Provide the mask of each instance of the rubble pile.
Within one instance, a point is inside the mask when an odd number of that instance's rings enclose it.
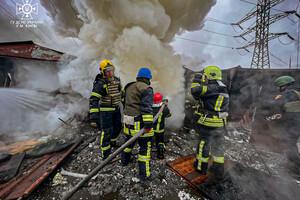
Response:
[[[167,167],[166,162],[174,160],[182,156],[188,155],[196,151],[196,144],[194,140],[188,141],[188,136],[180,134],[174,132],[166,131],[166,145],[168,150],[165,154],[165,160],[160,160],[156,158],[156,148],[153,147],[151,166],[151,170],[159,171],[159,178],[151,182],[144,183],[140,181],[138,174],[138,164],[137,160],[138,152],[138,144],[136,144],[132,153],[135,159],[124,168],[119,160],[107,165],[97,174],[96,178],[89,180],[81,190],[74,194],[73,199],[99,199],[99,197],[106,199],[176,199],[185,198],[185,196],[189,196],[194,199],[203,199],[200,194],[194,191],[190,186]],[[88,174],[102,162],[99,137],[95,130],[94,130],[87,124],[81,128],[81,135],[87,138],[70,156],[58,169],[56,173],[60,173],[62,169],[69,172],[75,172],[81,174]],[[66,176],[68,183],[62,182],[61,184],[53,183],[54,174],[47,180],[35,191],[31,194],[30,199],[59,199],[78,183],[82,179]],[[120,134],[117,143],[121,146],[125,140],[125,134]],[[195,147],[190,147],[193,143]],[[92,142],[87,142],[89,140]]]
[[[165,135],[167,151],[164,160],[160,160],[156,158],[156,148],[153,146],[152,153],[151,169],[159,172],[159,177],[153,181],[144,183],[140,181],[138,174],[138,165],[137,160],[138,146],[137,143],[132,153],[135,159],[127,166],[123,167],[121,164],[120,159],[107,165],[93,178],[86,183],[71,199],[128,199],[130,200],[139,199],[205,199],[200,194],[195,191],[183,180],[168,168],[165,163],[196,152],[197,144],[197,135],[194,130],[184,134],[180,130],[173,132],[167,130]],[[30,199],[60,199],[78,183],[82,179],[69,176],[60,183],[53,183],[56,174],[61,172],[62,168],[66,171],[76,173],[80,175],[89,173],[102,162],[101,157],[99,137],[97,133],[87,124],[82,124],[80,135],[86,137],[83,142],[63,164],[64,165],[58,167],[57,171],[40,187],[30,195]],[[254,149],[249,142],[249,134],[229,129],[229,135],[225,136],[225,158],[235,161],[246,167],[252,167],[261,171],[266,172],[265,166],[263,165],[258,153],[263,157],[264,161],[272,171],[273,175],[279,175],[283,173],[284,156],[262,149]],[[125,135],[121,134],[118,139],[117,144],[122,145],[125,140]]]

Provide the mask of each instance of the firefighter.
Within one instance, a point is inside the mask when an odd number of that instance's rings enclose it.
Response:
[[[138,156],[139,172],[139,177],[142,182],[146,181],[150,181],[154,179],[158,176],[158,172],[150,170],[151,150],[152,136],[154,135],[153,126],[153,111],[152,107],[153,101],[153,90],[150,86],[150,79],[152,79],[151,71],[147,68],[142,68],[138,71],[137,80],[134,82],[128,83],[125,88],[125,96],[124,119],[124,133],[127,134],[126,142],[142,129],[144,127],[146,132],[138,138],[138,141],[140,148]],[[133,143],[123,150],[121,157],[121,162],[123,166],[127,166],[131,159],[131,153],[135,143],[134,141]]]
[[[215,66],[209,66],[204,69],[203,77],[196,75],[191,86],[191,93],[198,102],[199,106],[195,112],[196,124],[196,131],[200,137],[200,141],[197,149],[196,160],[193,165],[200,174],[207,174],[208,162],[210,155],[213,159],[213,162],[210,168],[212,175],[206,182],[206,184],[216,184],[223,179],[224,173],[224,155],[223,138],[225,131],[226,118],[228,114],[229,96],[226,86],[221,82],[222,78],[221,70]]]
[[[295,83],[295,79],[290,76],[281,76],[274,81],[274,85],[277,87],[280,92],[280,94],[275,97],[275,106],[273,106],[274,109],[266,119],[269,121],[273,120],[277,120],[283,124],[285,132],[284,137],[284,152],[287,158],[287,164],[286,169],[293,175],[300,175],[300,158],[298,150],[297,142],[300,136],[300,87]]]
[[[92,93],[90,99],[90,115],[91,125],[98,128],[101,133],[100,141],[101,149],[101,158],[106,159],[111,153],[111,147],[116,146],[116,141],[119,134],[122,128],[120,106],[123,90],[121,84],[120,79],[114,76],[114,70],[115,68],[112,62],[106,59],[105,59],[100,62],[99,68],[100,72],[96,77],[93,86]]]
[[[194,99],[190,99],[193,98],[188,94],[185,101],[185,114],[183,126],[181,130],[184,133],[189,133],[191,129],[194,129],[194,115],[196,108],[196,104]]]
[[[163,102],[163,98],[162,94],[157,92],[157,93],[154,94],[153,99],[154,104],[152,105],[153,111],[153,116],[156,116],[160,109],[164,102],[165,104],[165,106],[163,110],[158,118],[156,122],[154,122],[153,126],[156,142],[156,146],[158,154],[157,153],[157,158],[162,159],[164,159],[165,145],[164,140],[164,136],[165,118],[171,117],[171,113],[168,107],[168,101],[166,98]]]

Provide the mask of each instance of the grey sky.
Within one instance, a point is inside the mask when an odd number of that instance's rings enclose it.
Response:
[[[252,53],[248,53],[242,49],[238,52],[229,48],[225,48],[202,44],[195,42],[187,41],[182,39],[176,38],[172,44],[177,52],[195,57],[199,57],[203,60],[205,60],[204,66],[211,65],[216,65],[222,68],[230,68],[239,65],[243,67],[250,67],[252,58]],[[235,39],[232,37],[221,35],[205,31],[205,30],[212,31],[232,36],[241,34],[240,29],[235,26],[235,31],[232,26],[213,22],[207,20],[202,30],[191,32],[186,32],[178,37],[230,47],[238,47],[243,46],[247,43],[240,44],[237,42],[243,42],[243,39]],[[211,18],[220,20],[224,22],[233,23],[238,21],[244,17],[255,5],[239,0],[218,0],[216,4],[206,18]],[[269,49],[271,53],[288,64],[290,56],[292,60],[292,67],[296,67],[297,42],[292,42],[287,36],[282,36],[279,41],[277,38],[269,42]],[[278,21],[270,26],[270,32],[276,33],[277,32],[288,32],[293,38],[297,39],[297,29],[298,23],[298,18],[294,15],[290,15],[289,19],[287,18]],[[276,9],[286,11],[297,9],[298,0],[286,0],[274,8]],[[270,55],[271,68],[283,68],[288,66]],[[243,27],[248,27],[254,22],[255,18],[246,23],[242,24]],[[279,11],[272,9],[271,14],[279,13]],[[256,0],[244,0],[246,1],[256,3]],[[254,46],[248,49],[253,53]],[[285,44],[290,44],[288,45],[284,45],[280,43],[280,41]],[[254,38],[254,32],[250,35]],[[208,53],[211,57],[209,59]]]

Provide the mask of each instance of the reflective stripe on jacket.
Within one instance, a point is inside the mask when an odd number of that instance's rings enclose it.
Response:
[[[194,99],[199,100],[200,106],[201,108],[197,111],[195,113],[198,120],[198,123],[204,125],[204,126],[215,127],[222,127],[224,126],[224,122],[226,123],[226,118],[225,118],[223,123],[223,118],[220,118],[218,113],[227,112],[228,112],[229,101],[229,97],[228,92],[226,88],[226,86],[222,86],[217,83],[218,82],[213,82],[206,85],[201,84],[196,82],[193,82],[191,86],[191,94],[193,95]]]
[[[167,118],[171,116],[171,113],[168,107],[166,105],[163,110],[157,120],[153,125],[154,132],[159,133],[163,132],[164,131],[165,123],[165,118]],[[161,106],[159,107],[153,107],[153,116],[157,116],[156,115],[159,111],[161,107]]]
[[[107,84],[109,83],[108,79],[103,77],[103,75],[99,74],[98,74],[95,79],[94,84],[93,82],[93,87],[91,95],[89,101],[90,114],[90,118],[91,122],[98,122],[100,117],[100,110],[101,112],[110,111],[115,111],[119,109],[119,106],[99,105],[99,102],[101,98],[106,96],[108,95]],[[119,89],[118,87],[119,92],[122,92],[121,96],[124,96],[122,88],[120,82]],[[115,80],[120,81],[120,79],[116,77],[114,77]]]

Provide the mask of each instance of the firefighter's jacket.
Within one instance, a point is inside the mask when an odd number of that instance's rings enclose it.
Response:
[[[142,128],[148,129],[153,127],[153,111],[152,107],[153,101],[153,90],[151,86],[150,88],[150,83],[149,79],[141,77],[142,78],[137,78],[137,81],[135,82],[128,83],[125,88],[125,100],[124,115],[134,117],[134,130],[131,132],[135,132],[137,133]],[[150,132],[152,133],[148,133],[143,135],[144,137],[153,136],[153,131]],[[124,130],[125,134],[127,132],[125,126]]]
[[[195,99],[199,101],[199,108],[195,111],[195,115],[197,119],[199,124],[210,127],[223,127],[226,122],[226,118],[228,114],[229,98],[228,92],[225,85],[221,81],[209,83],[210,84],[205,85],[199,81],[193,81],[191,88],[191,93]]]
[[[285,91],[281,92],[280,94],[275,97],[275,105],[272,111],[272,114],[282,114],[283,118],[281,119],[293,122],[300,122],[300,88],[298,85],[294,84],[295,85],[288,86]]]
[[[156,133],[160,133],[164,132],[165,122],[165,118],[167,118],[171,116],[171,113],[168,107],[166,105],[163,110],[159,116],[157,120],[153,125],[154,132]],[[156,115],[159,111],[162,105],[162,103],[158,104],[153,104],[152,109],[153,107],[153,116],[157,116]]]
[[[100,111],[103,112],[117,111],[119,109],[119,105],[124,99],[124,90],[121,85],[120,79],[118,77],[114,76],[114,80],[110,80],[108,77],[101,75],[103,74],[98,74],[95,79],[93,86],[92,93],[90,97],[90,118],[91,122],[99,123],[100,113]]]

